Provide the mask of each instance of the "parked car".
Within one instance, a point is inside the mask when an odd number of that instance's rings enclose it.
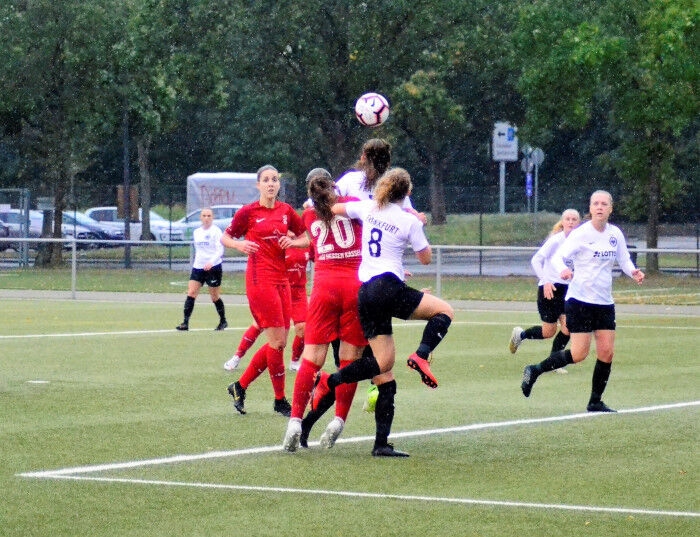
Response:
[[[26,228],[26,218],[19,209],[5,209],[0,212],[0,220],[8,229],[8,237],[15,238],[38,238],[41,234],[41,219],[37,222],[34,211],[30,211],[29,229]],[[5,243],[6,248],[11,248],[17,251],[19,250],[19,242],[14,242]],[[36,249],[36,243],[29,243],[29,248]]]
[[[228,227],[236,211],[242,207],[241,203],[231,205],[216,205],[211,207],[213,214],[213,223],[223,231]],[[200,214],[202,209],[201,208],[191,212],[176,222],[185,226],[185,236],[189,241],[192,237],[193,230],[201,225]]]
[[[92,232],[100,239],[108,241],[116,241],[125,239],[123,230],[119,229],[117,225],[111,225],[102,224],[81,212],[75,211],[63,211],[63,224],[70,226],[81,226],[88,229]],[[119,246],[115,243],[101,242],[96,245],[99,247],[112,247]]]
[[[151,232],[157,241],[183,241],[185,237],[185,226],[177,222],[172,222],[162,217],[153,211],[150,211],[150,222]],[[124,223],[123,218],[118,217],[117,206],[108,206],[104,207],[96,207],[90,208],[85,211],[85,215],[101,223],[108,223],[118,225],[120,230],[124,233]],[[130,223],[130,236],[131,240],[140,240],[142,233],[142,209],[139,207],[139,221]]]
[[[0,220],[0,238],[7,238],[10,236],[10,232],[9,228],[5,223]],[[9,242],[2,241],[0,244],[0,251],[3,251],[11,247]]]

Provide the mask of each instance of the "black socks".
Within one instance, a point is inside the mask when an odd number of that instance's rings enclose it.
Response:
[[[524,330],[521,334],[521,339],[528,339],[539,340],[544,339],[541,326],[534,326]]]
[[[220,318],[221,323],[226,321],[225,314],[225,309],[224,304],[221,298],[214,302],[214,304],[217,312]]]
[[[555,336],[552,343],[552,347],[551,352],[554,353],[563,350],[566,346],[570,340],[570,336],[562,333],[560,330]]]
[[[592,387],[589,404],[601,402],[602,395],[606,387],[611,371],[611,363],[606,363],[596,359],[596,365],[595,363],[592,379]]]
[[[342,383],[350,383],[359,382],[363,380],[370,379],[381,373],[380,368],[375,358],[371,354],[368,356],[364,355],[359,359],[344,367],[329,376],[328,383],[329,388],[333,389],[338,385]]]
[[[388,439],[393,421],[394,413],[394,400],[397,386],[395,381],[391,381],[378,386],[378,396],[375,408],[375,421],[376,425],[375,448],[388,445]]]
[[[184,304],[184,320],[185,324],[188,323],[190,317],[193,311],[195,303],[195,298],[187,296]]]
[[[563,350],[551,354],[550,356],[535,366],[534,366],[538,374],[547,372],[564,367],[567,365],[574,363],[570,350]]]
[[[416,353],[420,357],[424,359],[428,359],[429,355],[442,340],[445,336],[451,323],[451,318],[445,314],[441,313],[429,319],[424,329],[422,339]]]

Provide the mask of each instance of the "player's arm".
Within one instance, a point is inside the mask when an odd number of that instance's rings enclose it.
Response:
[[[419,251],[415,252],[416,257],[421,264],[425,265],[429,265],[432,260],[432,251],[430,246],[427,247]]]
[[[306,232],[300,235],[293,238],[288,236],[284,236],[279,239],[279,244],[281,248],[286,249],[291,247],[296,248],[300,248],[304,249],[309,247],[311,243],[310,236],[307,230]]]
[[[333,205],[331,209],[334,215],[343,216],[347,217],[348,216],[346,206],[348,205],[345,203],[337,203]]]

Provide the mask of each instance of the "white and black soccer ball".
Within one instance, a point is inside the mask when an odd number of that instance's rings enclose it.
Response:
[[[389,116],[390,108],[388,101],[383,95],[374,92],[370,92],[359,97],[355,104],[355,113],[358,120],[362,125],[370,127],[377,127],[383,124]]]

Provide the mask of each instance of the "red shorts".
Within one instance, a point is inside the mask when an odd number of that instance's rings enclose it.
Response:
[[[368,344],[359,321],[358,300],[358,290],[361,284],[356,278],[339,278],[323,282],[315,281],[309,301],[309,309],[305,331],[305,344],[327,344],[338,338],[354,346],[363,347]]]
[[[251,313],[257,325],[262,329],[273,327],[280,327],[289,328],[291,319],[291,295],[289,283],[283,283],[264,286],[256,286],[248,285],[246,291],[247,296]]]
[[[308,302],[306,286],[300,286],[296,285],[291,287],[291,317],[294,324],[306,322],[308,307]]]

